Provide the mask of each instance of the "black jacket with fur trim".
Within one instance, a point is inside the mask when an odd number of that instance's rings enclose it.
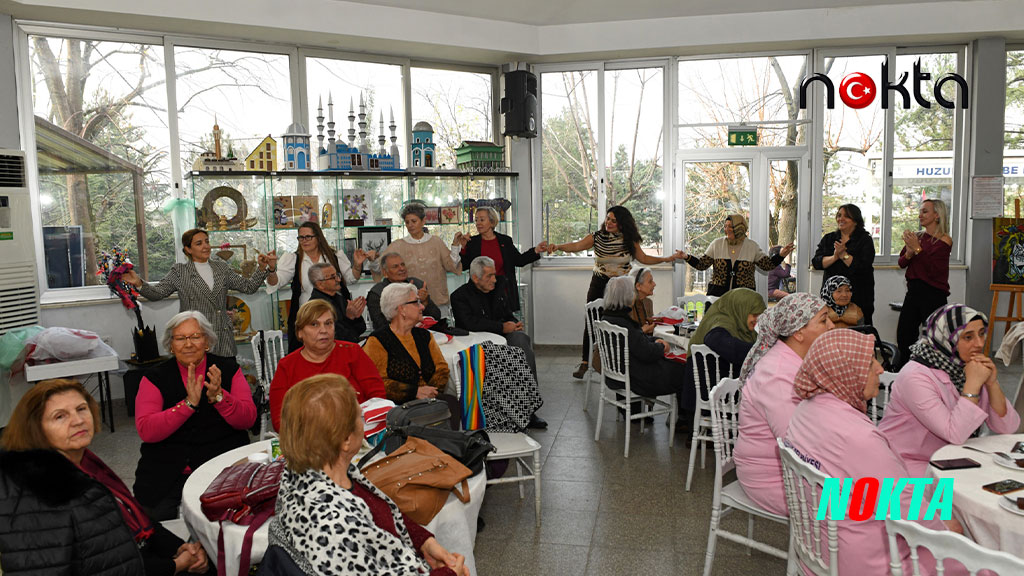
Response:
[[[143,561],[113,497],[103,485],[89,477],[57,451],[33,450],[21,452],[0,452],[0,566],[5,576],[140,576],[144,574]]]

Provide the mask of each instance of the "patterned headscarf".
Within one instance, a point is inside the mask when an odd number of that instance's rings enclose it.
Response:
[[[806,293],[794,293],[784,297],[773,307],[759,317],[756,327],[757,339],[744,361],[739,378],[744,383],[754,368],[756,363],[776,344],[780,337],[786,337],[792,335],[807,325],[810,321],[825,305],[822,299]]]
[[[748,225],[745,217],[739,214],[731,214],[726,218],[732,223],[732,227],[735,240],[728,242],[731,244],[735,244],[742,243],[746,237],[748,228]]]
[[[753,343],[758,335],[748,327],[747,321],[748,315],[753,314],[758,315],[765,311],[766,307],[763,297],[756,292],[747,288],[734,288],[713,303],[710,310],[704,317],[690,341],[690,345],[703,344],[705,335],[714,328],[725,328],[733,337],[743,341]]]
[[[807,399],[826,392],[833,394],[862,413],[866,413],[866,401],[862,395],[874,357],[874,337],[851,330],[832,330],[817,338],[808,351],[797,373],[794,385],[795,392],[800,398]]]
[[[848,278],[841,275],[837,275],[829,278],[822,286],[820,293],[821,298],[837,315],[842,316],[845,312],[848,306],[838,306],[833,297],[834,292],[841,286],[845,285],[850,286],[852,291],[852,284]]]
[[[958,392],[961,392],[966,379],[964,371],[965,362],[959,357],[956,346],[961,333],[971,321],[980,320],[988,327],[988,320],[986,315],[962,304],[951,304],[942,307],[931,314],[925,324],[924,332],[916,343],[911,346],[911,359],[924,365],[947,373]]]

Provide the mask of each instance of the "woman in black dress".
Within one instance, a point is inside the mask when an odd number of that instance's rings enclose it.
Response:
[[[836,217],[837,229],[823,236],[812,259],[812,268],[824,271],[823,284],[834,276],[845,276],[851,283],[853,293],[852,302],[861,308],[864,316],[863,323],[871,326],[874,307],[874,291],[873,262],[875,254],[875,246],[869,233],[865,230],[863,217],[860,208],[853,204],[843,204],[837,211]]]

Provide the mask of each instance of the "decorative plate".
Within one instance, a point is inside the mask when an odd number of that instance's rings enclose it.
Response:
[[[321,221],[321,226],[328,227],[332,226],[333,207],[330,203],[325,203],[322,208]]]
[[[239,298],[234,296],[228,296],[227,301],[227,310],[233,325],[233,330],[236,335],[243,335],[248,331],[251,323],[251,311],[247,304]]]

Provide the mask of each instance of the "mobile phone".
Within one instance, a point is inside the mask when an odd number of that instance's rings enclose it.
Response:
[[[983,489],[990,492],[1001,495],[1024,489],[1024,483],[1011,479],[1007,479],[1002,481],[992,483],[982,486]]]
[[[957,459],[935,460],[930,461],[931,465],[940,470],[953,470],[971,468],[977,468],[981,467],[981,464],[970,458],[955,458]]]
[[[1010,452],[1015,453],[1024,454],[1024,442],[1016,442]]]

